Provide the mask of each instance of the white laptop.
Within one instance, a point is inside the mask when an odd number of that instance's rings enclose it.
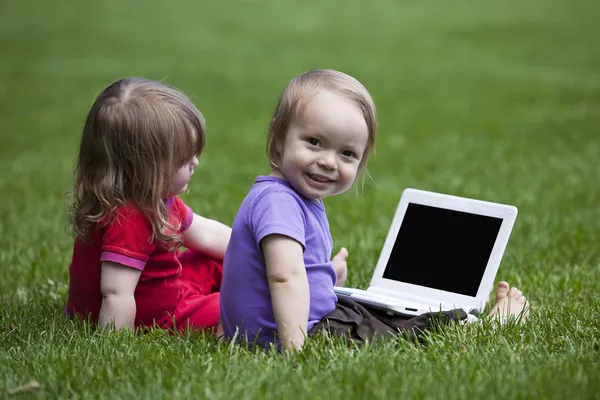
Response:
[[[402,195],[374,272],[367,290],[339,287],[335,287],[336,295],[349,297],[358,303],[382,309],[391,314],[415,316],[428,312],[443,311],[460,308],[475,315],[482,311],[489,297],[490,292],[517,215],[517,207],[413,189],[406,189]]]

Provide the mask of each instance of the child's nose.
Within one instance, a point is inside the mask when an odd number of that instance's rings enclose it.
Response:
[[[199,161],[197,157],[198,156],[194,156],[191,161],[190,165],[194,168],[198,166],[199,162]]]
[[[320,157],[317,164],[323,168],[331,169],[334,169],[336,166],[335,154],[333,154],[330,152],[322,152]]]

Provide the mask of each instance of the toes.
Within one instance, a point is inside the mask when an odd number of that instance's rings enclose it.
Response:
[[[518,293],[520,292],[516,287],[512,287],[509,292],[507,296],[513,298],[518,297]]]
[[[510,289],[510,286],[507,282],[503,281],[499,282],[499,283],[497,287],[496,294],[496,301],[500,301],[502,299],[507,297]]]

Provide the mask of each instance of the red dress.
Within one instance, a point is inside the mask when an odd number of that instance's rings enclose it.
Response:
[[[120,208],[115,219],[111,223],[92,234],[87,242],[76,239],[70,269],[69,293],[65,312],[69,315],[80,314],[84,316],[90,315],[92,321],[97,323],[102,300],[100,285],[101,261],[111,261],[142,271],[134,294],[136,305],[135,327],[151,327],[155,324],[164,329],[184,330],[188,325],[192,328],[213,328],[217,326],[219,315],[219,293],[222,276],[222,261],[218,261],[200,253],[189,250],[183,252],[171,251],[156,241],[151,241],[152,227],[146,217],[134,206],[128,205]],[[180,225],[179,233],[184,232],[190,225],[194,215],[192,211],[182,200],[175,196],[166,201],[169,221],[174,227]]]

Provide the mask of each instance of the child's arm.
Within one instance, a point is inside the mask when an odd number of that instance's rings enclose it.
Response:
[[[217,260],[223,260],[231,233],[231,228],[217,221],[206,218],[194,213],[193,219],[188,229],[183,232],[183,240],[186,247],[207,255]]]
[[[286,349],[300,349],[303,344],[307,329],[310,303],[309,286],[303,258],[303,249],[301,244],[286,236],[272,234],[265,237],[261,242],[266,265],[266,272],[272,301],[272,305],[279,338],[282,347]]]
[[[109,326],[114,322],[114,326],[118,330],[125,328],[134,329],[134,323],[136,312],[136,305],[134,297],[134,292],[141,274],[140,270],[109,261],[103,261],[101,268],[101,283],[102,303],[99,316],[99,323],[101,328],[105,328]]]

